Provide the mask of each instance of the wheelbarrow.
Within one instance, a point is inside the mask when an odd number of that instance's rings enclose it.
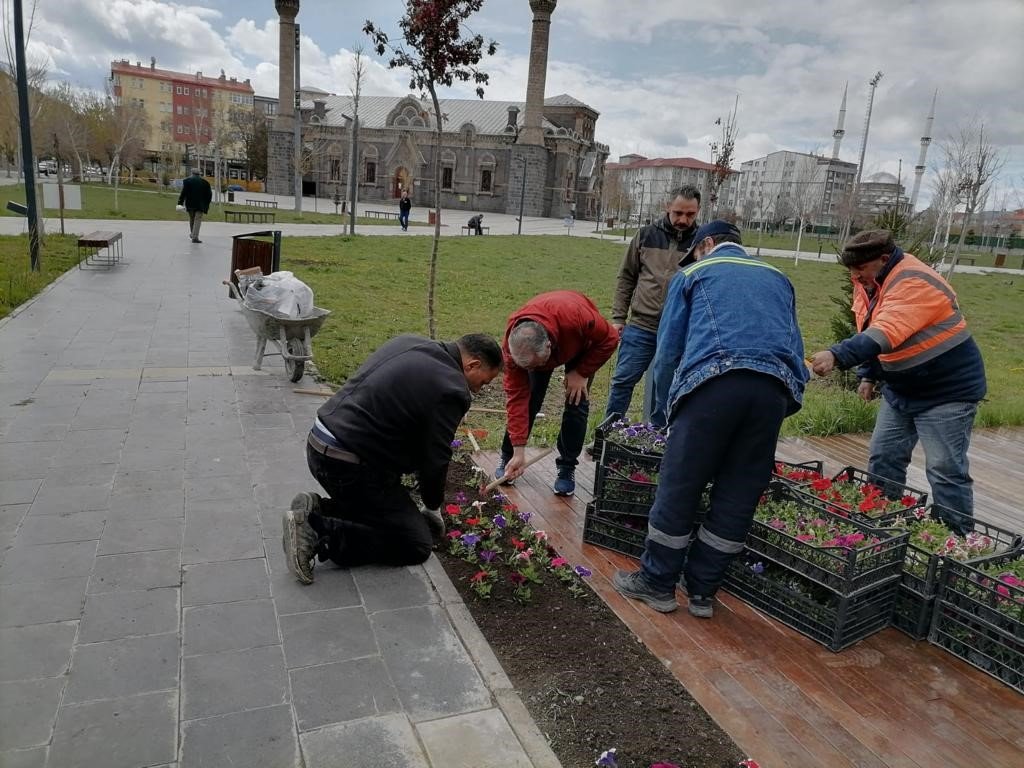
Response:
[[[311,339],[320,329],[325,319],[331,314],[329,310],[313,306],[312,314],[306,317],[296,318],[252,308],[244,304],[244,296],[234,282],[225,279],[224,284],[229,286],[230,295],[237,300],[244,316],[257,337],[256,353],[253,370],[261,370],[263,356],[279,354],[284,360],[285,368],[291,382],[298,382],[303,376],[305,363],[312,359],[311,346]],[[275,345],[279,352],[265,352],[268,341]]]

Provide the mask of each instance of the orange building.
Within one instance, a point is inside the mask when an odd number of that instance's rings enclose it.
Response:
[[[253,119],[254,91],[248,78],[242,81],[234,77],[227,78],[222,70],[219,77],[206,77],[201,71],[191,74],[157,68],[153,57],[148,66],[123,60],[111,62],[111,81],[115,98],[122,104],[134,104],[143,109],[148,119],[149,135],[145,143],[145,150],[155,158],[175,158],[193,165],[206,160],[212,162],[215,149],[227,161],[234,177],[244,178],[244,161],[242,148],[231,129],[232,113],[237,112],[240,119]]]

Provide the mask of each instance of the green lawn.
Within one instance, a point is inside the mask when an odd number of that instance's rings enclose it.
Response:
[[[0,236],[0,318],[8,315],[13,309],[34,296],[67,270],[76,265],[76,239],[72,236],[48,235],[41,251],[41,272],[30,271],[28,235],[15,236]]]
[[[409,239],[364,236],[332,238],[286,238],[283,249],[283,265],[314,287],[318,304],[335,311],[313,342],[318,365],[329,381],[342,382],[377,345],[396,333],[426,333],[425,298],[429,241],[423,238]],[[439,336],[449,338],[477,330],[501,336],[507,315],[535,293],[565,287],[585,292],[607,311],[610,307],[614,282],[624,246],[621,241],[545,236],[491,236],[483,243],[471,238],[448,237],[441,242],[437,304]],[[990,384],[990,398],[980,409],[979,424],[1024,424],[1024,350],[1019,343],[1020,307],[1024,305],[1024,281],[1000,276],[958,275],[953,281],[971,325],[985,354]],[[797,289],[799,312],[808,354],[830,344],[829,321],[834,308],[828,297],[839,294],[844,273],[837,265],[777,259],[773,261],[792,278]],[[785,423],[786,434],[824,434],[871,429],[875,408],[829,382],[816,381],[809,387],[804,409]],[[594,389],[592,423],[599,421],[608,389],[611,363],[599,372]],[[501,421],[473,414],[473,424],[498,430]],[[557,430],[550,416],[540,435]]]
[[[65,212],[65,218],[150,220],[184,220],[185,214],[175,210],[178,194],[177,190],[157,191],[134,188],[123,188],[118,191],[118,205],[115,210],[113,188],[100,184],[82,184],[82,210]],[[271,211],[276,214],[275,223],[299,223],[344,225],[348,223],[348,214],[335,215],[333,203],[321,199],[318,204],[319,212],[306,211],[300,216],[294,210],[261,208],[242,204],[246,195],[253,193],[236,192],[236,203],[212,204],[208,216],[211,221],[223,221],[223,209],[238,210]],[[0,196],[4,201],[11,200],[24,204],[24,186],[9,186],[2,189]],[[359,217],[356,225],[384,225],[397,226],[397,221]],[[48,217],[57,217],[60,213],[54,209],[47,209],[44,214]],[[4,208],[0,212],[4,216],[17,216]],[[409,222],[414,226],[427,226],[426,222]]]

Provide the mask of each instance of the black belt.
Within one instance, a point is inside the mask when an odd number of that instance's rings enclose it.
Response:
[[[311,432],[308,436],[307,441],[308,445],[316,451],[330,458],[336,459],[344,462],[358,465],[362,463],[359,456],[346,450],[334,447],[327,444],[317,436]]]

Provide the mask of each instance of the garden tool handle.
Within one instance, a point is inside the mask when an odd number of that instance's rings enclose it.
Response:
[[[530,466],[548,456],[555,449],[548,447],[525,462],[523,466],[524,470]],[[485,487],[481,493],[485,494],[490,492],[497,488],[503,482],[504,478],[498,478],[493,480]]]

